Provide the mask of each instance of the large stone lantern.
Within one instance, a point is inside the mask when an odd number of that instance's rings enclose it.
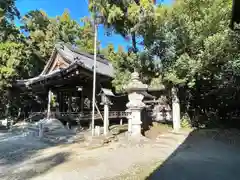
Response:
[[[147,90],[148,86],[149,85],[143,84],[140,80],[139,75],[137,72],[133,72],[135,73],[132,73],[130,82],[129,83],[125,88],[126,92],[128,93],[128,97],[129,101],[126,105],[128,109],[128,113],[129,111],[131,113],[128,123],[129,123],[128,130],[131,135],[136,136],[141,136],[141,123],[142,125],[141,116],[141,112],[142,110],[145,106],[144,102],[142,101],[144,97],[143,93]]]

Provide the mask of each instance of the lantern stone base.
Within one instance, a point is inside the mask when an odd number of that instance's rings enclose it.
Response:
[[[141,116],[141,112],[142,108],[133,108],[135,109],[131,109],[132,116],[131,125],[131,135],[134,136],[139,136],[143,135],[141,133],[141,123],[142,125]]]

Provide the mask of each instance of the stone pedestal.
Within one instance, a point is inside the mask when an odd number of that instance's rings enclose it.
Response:
[[[140,81],[139,75],[137,72],[133,72],[135,73],[132,73],[131,81],[129,83],[125,88],[125,89],[128,93],[128,97],[129,101],[126,106],[127,106],[128,110],[126,111],[130,112],[130,114],[128,118],[128,131],[131,136],[138,137],[140,138],[142,136],[141,131],[141,123],[142,125],[141,116],[141,112],[145,105],[142,101],[144,97],[143,92],[147,90],[148,86]]]
[[[132,125],[131,118],[132,120],[131,111],[130,109],[127,109],[125,112],[129,113],[127,117],[128,121],[128,133],[130,134],[132,130]]]
[[[142,108],[133,108],[135,109],[131,109],[132,116],[131,127],[131,135],[136,136],[141,136],[141,125],[142,123],[141,118],[141,114]]]

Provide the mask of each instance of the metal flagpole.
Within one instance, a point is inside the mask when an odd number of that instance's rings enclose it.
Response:
[[[94,30],[95,34],[94,43],[94,62],[93,69],[94,67],[93,76],[93,86],[92,103],[92,136],[94,136],[95,126],[94,128],[95,124],[95,102],[96,86],[96,68],[97,52],[97,42],[98,30],[96,14],[94,14]]]

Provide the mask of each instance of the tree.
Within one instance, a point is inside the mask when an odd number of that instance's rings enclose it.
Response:
[[[197,112],[198,116],[204,116],[205,119],[212,119],[207,122],[214,122],[211,120],[222,117],[228,113],[222,110],[231,105],[232,109],[238,104],[233,100],[236,96],[234,92],[238,92],[239,86],[239,36],[238,32],[232,32],[229,28],[229,23],[231,11],[231,1],[227,0],[184,0],[177,1],[171,7],[161,6],[157,7],[155,16],[157,20],[155,31],[149,31],[154,33],[152,38],[144,38],[144,43],[149,53],[153,56],[157,56],[161,61],[161,70],[165,83],[176,85],[180,88],[180,95],[182,94],[182,101],[189,112]],[[144,32],[143,37],[147,36],[150,32]]]
[[[82,26],[80,26],[80,30],[78,32],[78,38],[76,40],[76,44],[79,49],[85,52],[92,53],[94,53],[94,30],[93,25],[90,18],[86,17],[83,17],[81,20]],[[100,42],[98,40],[97,44],[98,48],[100,46]]]
[[[144,82],[150,82],[153,75],[155,75],[157,69],[155,65],[154,59],[148,52],[144,51],[139,51],[138,46],[141,45],[142,39],[145,34],[143,29],[150,29],[154,28],[155,19],[154,12],[154,3],[150,0],[143,0],[136,2],[133,0],[128,1],[124,0],[115,1],[109,0],[99,0],[95,1],[91,0],[89,4],[89,8],[92,13],[94,18],[98,16],[102,17],[102,23],[105,27],[109,36],[113,33],[117,33],[123,36],[127,40],[131,41],[131,45],[128,49],[127,53],[120,48],[118,52],[117,51],[115,55],[119,58],[114,58],[114,66],[116,70],[115,79],[113,82],[117,89],[121,90],[124,85],[125,81],[121,81],[121,78],[118,79],[118,77],[125,77],[122,79],[129,79],[129,74],[135,70],[139,72]],[[109,56],[114,55],[111,52]]]
[[[137,3],[133,0],[128,1],[124,0],[115,1],[107,0],[98,0],[96,1],[90,0],[89,7],[90,11],[97,16],[101,16],[102,18],[102,22],[105,26],[109,33],[116,33],[121,34],[124,38],[129,39],[131,39],[132,43],[132,51],[136,53],[138,51],[137,46],[137,39],[138,35],[137,33],[139,29],[139,20],[141,17],[141,21],[145,21],[149,17],[151,17],[151,13],[155,12],[154,11],[153,5],[151,1],[149,0],[143,0],[138,2],[140,3]]]
[[[1,99],[0,108],[5,109],[7,104],[8,104],[9,99],[8,95],[9,91],[9,89],[12,85],[15,79],[19,79],[21,78],[28,77],[28,73],[31,72],[31,68],[35,65],[30,61],[31,55],[31,51],[27,50],[24,44],[17,43],[13,42],[3,42],[5,43],[0,43],[0,95]]]
[[[135,64],[137,58],[136,54],[132,53],[128,53],[124,51],[123,47],[119,46],[117,51],[114,50],[114,46],[113,44],[109,44],[106,48],[101,50],[101,54],[102,54],[112,63],[115,70],[115,77],[113,81],[112,82],[117,92],[123,92],[124,90],[124,85],[127,84],[130,78],[131,72],[135,71],[134,70]]]
[[[22,19],[23,26],[21,27],[27,35],[27,42],[28,44],[39,58],[40,59],[46,62],[49,58],[51,54],[55,44],[58,42],[62,42],[77,46],[85,51],[90,52],[94,51],[92,46],[93,44],[93,29],[87,18],[83,18],[83,26],[81,26],[74,20],[72,20],[68,10],[65,10],[62,15],[54,18],[50,18],[44,11],[35,10],[37,11],[32,11],[25,15]]]
[[[15,19],[15,17],[19,18],[20,16],[20,14],[18,10],[15,5],[15,0],[1,0],[0,3],[0,23],[2,20],[6,20],[6,19],[11,21]]]
[[[13,22],[13,20],[20,17],[20,14],[15,5],[15,0],[0,0],[0,42],[3,42],[9,40],[13,41],[21,39],[19,36],[20,36],[19,30],[15,25]]]

